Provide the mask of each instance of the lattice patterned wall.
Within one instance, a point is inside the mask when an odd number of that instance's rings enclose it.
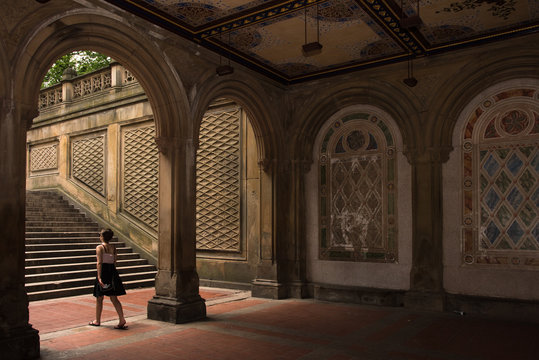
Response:
[[[46,144],[31,146],[30,149],[30,171],[34,172],[57,169],[58,167],[58,142]]]
[[[133,127],[123,129],[123,180],[123,209],[130,214],[155,230],[158,230],[158,168],[159,160],[158,149],[155,140],[155,127],[153,124],[131,128]]]
[[[72,140],[72,156],[71,173],[73,178],[83,183],[91,189],[104,196],[105,194],[105,134],[100,134]]]
[[[208,113],[202,121],[199,138],[200,143],[197,155],[197,195],[196,204],[197,222],[196,233],[197,249],[204,250],[236,252],[240,252],[240,132],[241,108],[224,110]]]
[[[462,160],[463,228],[463,263],[468,264],[479,264],[539,267],[539,223],[536,218],[539,213],[539,89],[534,88],[505,91],[488,98],[475,110],[466,125],[462,136],[463,156]]]
[[[361,113],[347,116],[334,123],[326,133],[319,150],[320,228],[320,259],[327,260],[371,261],[380,262],[395,262],[397,258],[396,195],[396,163],[393,136],[384,122],[375,116]]]

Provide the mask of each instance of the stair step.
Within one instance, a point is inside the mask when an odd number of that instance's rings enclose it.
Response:
[[[30,301],[83,294],[92,294],[96,273],[96,247],[100,242],[99,235],[100,227],[77,208],[71,204],[55,191],[33,191],[27,192],[26,207],[26,228],[25,239],[26,257],[25,261],[26,269],[25,281],[28,295]],[[111,242],[117,248],[117,268],[127,289],[154,285],[157,272],[156,268],[143,259],[123,242],[114,237]]]
[[[27,238],[25,242],[27,245],[36,244],[58,244],[81,243],[92,243],[96,245],[100,244],[99,238],[95,236],[90,237],[66,237],[44,238]],[[115,237],[111,243],[113,243],[118,240]]]
[[[90,286],[83,286],[67,289],[57,289],[53,290],[32,292],[28,292],[29,301],[33,301],[49,299],[71,296],[82,295],[86,294],[91,295],[93,294],[93,284]],[[123,283],[125,289],[132,289],[146,287],[152,287],[155,283],[155,279],[148,279],[144,280],[124,281]]]
[[[52,281],[36,282],[26,284],[26,288],[27,292],[32,292],[49,290],[62,289],[74,287],[87,286],[93,286],[95,282],[95,273],[90,276],[81,278],[61,280]],[[141,272],[124,274],[121,276],[122,282],[126,281],[143,280],[147,278],[151,277],[155,278],[157,271],[149,271],[147,272]]]
[[[55,264],[79,263],[92,262],[95,264],[96,258],[95,254],[91,255],[81,256],[55,257],[49,258],[27,259],[25,261],[26,266],[50,265]],[[139,254],[135,253],[129,253],[125,254],[118,254],[117,258],[118,260],[135,259],[139,257]]]
[[[57,272],[46,273],[38,274],[29,274],[25,276],[26,285],[27,284],[39,282],[49,282],[72,279],[78,278],[91,277],[95,277],[96,273],[95,263],[94,266],[95,267],[81,270],[76,270]],[[117,269],[120,275],[128,274],[141,273],[145,273],[156,272],[155,266],[146,264],[147,265],[138,265],[132,266],[118,267]]]
[[[26,238],[42,238],[47,237],[45,238],[70,237],[93,237],[99,239],[99,231],[78,231],[74,232],[70,231],[62,232],[54,232],[26,232],[25,235]]]
[[[70,243],[55,243],[33,244],[26,244],[26,252],[45,251],[73,250],[76,249],[93,249],[94,253],[97,245],[98,247],[99,243],[81,242],[72,242]],[[125,243],[121,242],[110,242],[110,244],[115,245],[117,249],[125,247]]]
[[[49,251],[26,251],[26,259],[54,258],[55,257],[65,257],[72,256],[76,257],[86,255],[96,256],[96,248],[87,248],[85,249],[67,249]],[[116,250],[118,255],[132,252],[132,249],[129,247],[124,247],[122,248],[117,248]]]
[[[29,266],[26,267],[26,274],[42,274],[60,272],[91,269],[94,270],[96,269],[96,260],[94,256],[89,262],[72,263],[43,265]],[[117,268],[119,272],[121,268],[133,266],[147,265],[147,260],[139,258],[132,259],[125,259],[117,261]]]

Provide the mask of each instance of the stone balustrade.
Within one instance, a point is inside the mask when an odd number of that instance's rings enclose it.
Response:
[[[108,91],[137,83],[136,79],[130,71],[118,63],[114,62],[109,66],[97,71],[92,72],[81,76],[74,76],[68,73],[64,75],[61,83],[52,86],[41,90],[39,97],[39,112],[47,111],[55,109],[58,105],[65,104],[75,101],[84,100],[88,97]]]

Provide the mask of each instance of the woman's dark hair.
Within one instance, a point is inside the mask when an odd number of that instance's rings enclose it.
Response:
[[[101,231],[101,235],[103,236],[103,240],[107,243],[111,240],[114,234],[112,230],[110,229],[105,229]]]

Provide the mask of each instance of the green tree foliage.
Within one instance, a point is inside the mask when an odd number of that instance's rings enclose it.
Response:
[[[86,50],[84,51],[76,51],[65,55],[61,57],[54,63],[45,76],[42,83],[41,88],[53,86],[61,81],[64,70],[70,67],[74,68],[79,76],[107,66],[111,63],[112,59],[105,55],[95,52]]]

